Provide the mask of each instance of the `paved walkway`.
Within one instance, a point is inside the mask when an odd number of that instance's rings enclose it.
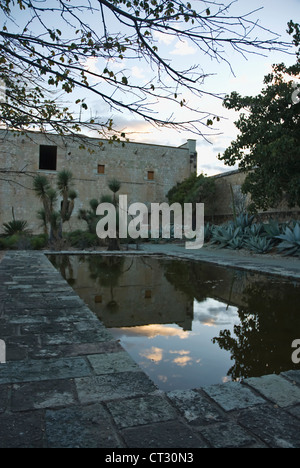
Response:
[[[243,384],[232,382],[189,391],[177,391],[165,394],[158,389],[132,360],[50,263],[41,252],[9,252],[0,265],[0,339],[6,342],[7,364],[0,364],[0,448],[75,447],[177,449],[216,447],[300,447],[300,370],[258,378],[246,379]]]
[[[263,255],[253,254],[247,251],[241,250],[236,251],[232,250],[206,247],[196,250],[186,250],[184,246],[173,243],[167,244],[152,244],[144,244],[142,248],[144,252],[163,254],[176,257],[212,263],[219,265],[254,271],[259,271],[263,273],[288,277],[300,280],[300,257],[287,257],[280,255]]]

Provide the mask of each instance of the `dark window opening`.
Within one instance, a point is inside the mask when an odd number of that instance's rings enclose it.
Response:
[[[97,304],[101,304],[102,302],[102,295],[98,295],[96,296],[95,297],[95,303]]]
[[[39,168],[41,170],[57,171],[57,147],[55,146],[51,146],[41,145],[40,147]]]
[[[152,291],[150,290],[146,290],[145,293],[145,299],[151,299],[152,297]]]
[[[98,174],[105,174],[105,165],[98,165]]]
[[[154,180],[154,171],[148,171],[148,180]]]

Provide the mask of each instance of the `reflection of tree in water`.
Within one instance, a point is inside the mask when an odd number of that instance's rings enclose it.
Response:
[[[76,282],[74,278],[74,273],[70,257],[67,255],[51,255],[50,261],[54,266],[57,270],[59,270],[63,278],[65,278],[68,283],[70,286],[74,286]]]
[[[291,370],[295,367],[291,360],[291,345],[300,329],[299,298],[300,284],[273,282],[256,282],[245,288],[243,302],[248,305],[239,307],[240,325],[234,326],[234,337],[229,330],[221,331],[219,337],[214,338],[213,342],[219,344],[220,348],[231,352],[231,359],[236,363],[228,370],[228,375],[235,379],[259,376]]]
[[[233,270],[226,270],[216,266],[197,262],[190,262],[173,260],[169,262],[163,261],[161,263],[165,271],[164,273],[166,278],[175,288],[177,290],[181,291],[187,295],[189,299],[193,300],[195,299],[199,302],[203,302],[208,298],[214,296],[213,291],[217,284],[225,283],[222,289],[226,288],[227,284],[232,284],[235,280],[237,272]],[[230,293],[230,288],[228,288],[228,295],[226,290],[225,296],[229,299]]]
[[[107,308],[112,312],[118,309],[118,305],[114,298],[114,289],[118,284],[120,278],[124,272],[125,257],[109,256],[105,256],[101,257],[95,256],[90,256],[87,258],[90,274],[90,278],[94,280],[98,280],[99,284],[104,287],[110,288],[110,293],[111,297],[109,302],[106,305],[106,309]]]

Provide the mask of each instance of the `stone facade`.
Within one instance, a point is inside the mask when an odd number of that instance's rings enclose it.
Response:
[[[213,202],[206,205],[205,210],[206,220],[218,224],[233,218],[232,197],[231,186],[233,191],[237,211],[241,210],[243,207],[246,208],[250,201],[250,196],[244,197],[241,192],[241,187],[244,182],[246,175],[243,171],[236,170],[213,176],[216,184],[216,193]],[[266,211],[259,212],[259,218],[264,221],[272,217],[281,221],[300,218],[300,208],[298,207],[292,209],[283,201],[280,205],[275,208],[270,208]]]
[[[32,188],[34,175],[39,174],[46,175],[54,187],[58,171],[65,169],[71,170],[74,178],[74,188],[78,194],[73,215],[70,222],[65,224],[64,230],[72,230],[86,227],[85,223],[79,221],[77,216],[80,209],[89,207],[89,201],[94,198],[99,199],[102,195],[111,193],[107,185],[110,180],[116,178],[122,183],[119,195],[128,195],[128,203],[139,202],[147,204],[166,201],[166,195],[173,186],[197,171],[197,163],[196,142],[192,139],[179,148],[167,146],[151,145],[140,143],[126,143],[124,147],[119,143],[109,144],[108,140],[100,140],[92,138],[86,138],[83,142],[74,137],[62,137],[58,135],[50,135],[33,132],[24,134],[0,131],[0,173],[2,171],[0,191],[0,225],[11,220],[13,207],[16,219],[24,219],[29,223],[29,227],[35,232],[41,231],[40,222],[37,218],[36,213],[42,206]],[[85,146],[80,150],[80,144]]]

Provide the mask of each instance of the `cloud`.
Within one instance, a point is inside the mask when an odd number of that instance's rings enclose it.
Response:
[[[162,33],[163,32],[154,31],[154,38],[158,40],[158,42],[166,45],[170,45],[175,40],[175,36],[173,35]]]
[[[171,52],[169,52],[173,55],[177,55],[182,56],[192,55],[196,54],[197,50],[196,48],[189,45],[188,41],[184,40],[179,40],[175,45],[175,49]]]
[[[140,356],[150,360],[153,362],[158,363],[162,361],[163,357],[163,349],[155,347],[151,347],[151,348],[140,353]]]
[[[154,324],[152,325],[148,325],[131,328],[123,327],[122,330],[126,330],[127,334],[131,336],[145,336],[149,338],[154,338],[157,336],[176,336],[181,339],[185,339],[189,337],[189,332],[185,331],[181,329],[170,326],[166,326],[158,324]]]
[[[133,77],[137,79],[146,79],[143,69],[137,66],[133,66],[131,70],[132,76]]]
[[[192,359],[190,356],[183,356],[174,359],[173,362],[174,363],[179,366],[182,367],[184,367],[193,360]]]
[[[98,74],[100,73],[98,67],[98,58],[94,57],[88,57],[85,62],[82,62],[81,64],[87,72]]]

